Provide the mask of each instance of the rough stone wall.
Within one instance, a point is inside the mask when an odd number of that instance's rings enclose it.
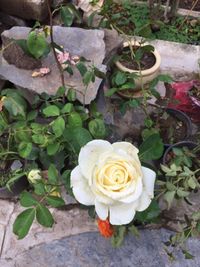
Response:
[[[0,3],[0,10],[1,10],[11,15],[17,16],[24,19],[33,19],[41,21],[45,19],[47,17],[48,13],[47,4],[47,0],[1,0]]]

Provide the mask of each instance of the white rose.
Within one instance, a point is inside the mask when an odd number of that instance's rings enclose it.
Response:
[[[28,178],[29,182],[33,184],[39,182],[37,181],[41,180],[42,177],[41,176],[40,170],[36,169],[31,170],[28,174]]]
[[[136,211],[143,211],[149,206],[154,195],[155,172],[148,168],[142,167],[138,157],[138,149],[130,143],[126,142],[119,142],[111,144],[107,141],[101,140],[93,140],[87,144],[81,149],[78,160],[79,164],[71,173],[71,185],[75,197],[77,201],[85,205],[95,205],[96,212],[100,219],[104,220],[108,217],[111,224],[116,225],[128,224],[132,221],[135,215]]]
[[[79,0],[78,3],[77,7],[81,9],[86,13],[87,13],[88,16],[92,13],[96,11],[99,11],[101,8],[103,4],[104,0],[99,0],[96,4],[92,4],[92,1],[90,0]]]

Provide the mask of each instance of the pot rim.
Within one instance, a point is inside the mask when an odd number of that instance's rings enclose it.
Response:
[[[141,73],[142,76],[146,76],[155,72],[158,70],[161,64],[161,57],[159,53],[158,52],[154,46],[154,51],[150,52],[154,54],[156,61],[154,65],[150,68],[145,70],[142,70]],[[115,64],[119,69],[125,72],[134,73],[140,73],[140,71],[132,69],[130,69],[124,66],[120,61],[116,61]],[[130,40],[132,41],[127,41],[123,42],[123,46],[124,48],[129,46],[131,44],[133,46],[143,46],[148,45],[150,44],[146,42],[142,44],[141,45],[138,41],[134,40]]]
[[[175,108],[168,108],[167,107],[166,112],[172,115],[172,117],[174,113],[175,117],[178,117],[181,121],[185,122],[186,126],[186,131],[185,135],[184,140],[181,140],[175,143],[171,144],[166,143],[164,144],[166,148],[173,146],[171,145],[176,144],[181,142],[190,141],[186,139],[191,136],[192,123],[190,118],[187,114],[182,111]],[[181,120],[179,117],[180,114],[181,118]],[[177,114],[178,116],[176,116]]]
[[[188,146],[195,148],[198,144],[195,142],[188,140],[183,140],[185,141],[181,141],[173,144],[168,147],[164,153],[162,162],[165,166],[167,163],[166,158],[168,154],[173,148],[177,147],[181,147],[185,146],[190,147]]]

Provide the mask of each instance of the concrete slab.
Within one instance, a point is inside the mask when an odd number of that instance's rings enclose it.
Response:
[[[154,41],[149,42],[153,44],[160,54],[161,56],[161,65],[160,69],[162,73],[166,73],[170,74],[173,78],[180,80],[187,80],[189,79],[196,74],[200,74],[200,46],[190,45],[173,42],[158,40],[154,40]]]
[[[5,232],[5,226],[4,226],[0,224],[0,256],[1,258],[1,253],[3,248],[3,244]]]
[[[6,229],[6,233],[4,242],[4,246],[2,252],[2,258],[15,258],[19,254],[20,254],[34,246],[44,243],[50,243],[54,240],[60,239],[66,236],[74,235],[80,233],[91,231],[96,231],[97,228],[93,220],[89,218],[88,214],[86,210],[75,209],[68,211],[60,210],[56,210],[52,209],[53,214],[55,221],[54,228],[45,228],[36,223],[34,223],[27,237],[21,240],[17,240],[16,236],[12,232],[13,223],[17,216],[23,209],[17,204]]]
[[[6,225],[8,224],[10,217],[14,209],[14,204],[15,203],[4,200],[1,200],[0,198],[0,224],[5,226]]]
[[[176,250],[176,261],[170,262],[164,248],[163,242],[168,240],[171,232],[163,229],[159,230],[145,230],[141,232],[140,239],[130,235],[127,237],[122,247],[116,249],[111,246],[110,241],[100,236],[99,233],[86,233],[61,239],[48,244],[43,244],[33,248],[19,255],[14,259],[12,260],[13,266],[18,267],[74,267],[143,267],[189,267],[200,266],[200,256],[198,252],[200,248],[200,244],[199,240],[193,239],[189,240],[187,246],[189,250],[195,257],[193,260],[185,260],[183,255],[180,250]],[[3,266],[1,267],[7,267],[7,265]]]

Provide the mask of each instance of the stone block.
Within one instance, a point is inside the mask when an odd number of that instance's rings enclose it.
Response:
[[[11,215],[14,209],[14,203],[9,201],[3,200],[0,199],[0,224],[5,225],[7,225],[9,221]]]
[[[88,30],[77,28],[68,28],[66,27],[54,26],[53,30],[54,34],[54,42],[61,46],[72,55],[82,56],[88,60],[88,66],[93,64],[102,71],[106,71],[106,66],[102,64],[105,54],[104,32],[100,30]],[[20,69],[15,66],[16,59],[20,60],[19,55],[9,53],[10,57],[9,62],[14,64],[9,64],[3,59],[0,70],[0,75],[5,79],[10,81],[16,85],[26,89],[28,89],[40,94],[40,93],[45,92],[51,95],[55,94],[57,90],[61,85],[60,73],[59,72],[52,51],[47,57],[42,60],[42,67],[49,67],[51,71],[47,76],[34,78],[31,76],[33,71],[34,70]],[[74,67],[74,73],[71,77],[66,71],[64,74],[67,88],[71,87],[77,90],[77,99],[83,103],[88,104],[95,98],[102,79],[96,78],[94,83],[90,83],[87,90],[83,84],[81,75],[78,70]],[[26,39],[30,29],[25,27],[13,27],[13,28],[2,33],[2,37],[3,41],[6,40],[6,44],[9,40],[16,39]]]
[[[18,255],[28,250],[33,247],[42,243],[49,243],[53,241],[67,236],[90,231],[94,231],[97,229],[95,224],[93,220],[89,218],[88,214],[86,210],[82,210],[75,208],[67,211],[63,210],[51,209],[55,222],[53,228],[45,228],[35,222],[32,226],[30,231],[28,235],[24,239],[20,240],[14,235],[12,230],[14,221],[19,213],[24,209],[18,205],[16,205],[15,209],[11,217],[6,229],[6,233],[2,255],[2,259],[10,258],[14,259]]]

